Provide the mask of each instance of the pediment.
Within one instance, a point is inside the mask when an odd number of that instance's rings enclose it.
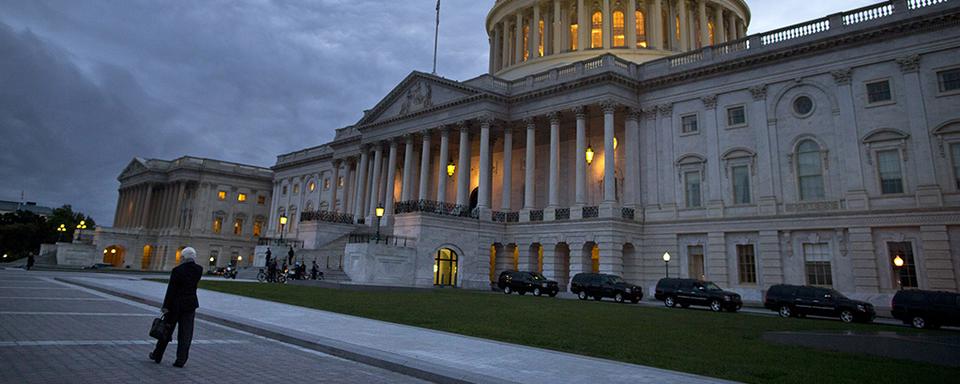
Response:
[[[464,84],[419,72],[413,72],[396,87],[372,109],[366,113],[357,125],[365,125],[410,115],[458,100],[478,94],[480,91]]]
[[[934,129],[933,133],[939,136],[960,134],[960,120],[954,120],[943,124]]]
[[[863,143],[872,143],[888,141],[894,141],[905,140],[909,138],[909,134],[903,132],[898,130],[892,129],[877,129],[866,135],[863,139]]]
[[[118,178],[120,180],[148,171],[147,167],[144,163],[142,159],[138,158],[134,158],[124,169],[120,174]]]

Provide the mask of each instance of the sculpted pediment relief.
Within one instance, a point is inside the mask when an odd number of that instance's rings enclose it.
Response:
[[[375,107],[366,113],[358,125],[362,125],[410,115],[425,110],[477,94],[478,92],[459,83],[416,72],[409,76],[392,91]]]
[[[145,172],[149,169],[142,163],[140,159],[136,158],[130,162],[127,167],[124,168],[119,177],[121,179],[128,177]]]

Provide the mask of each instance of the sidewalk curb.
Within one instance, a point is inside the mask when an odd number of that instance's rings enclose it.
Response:
[[[246,332],[352,361],[435,383],[448,384],[487,383],[519,383],[506,381],[502,379],[448,368],[419,359],[403,358],[384,351],[343,342],[319,336],[309,335],[292,335],[293,331],[289,329],[240,318],[208,310],[201,309],[196,315],[200,319]],[[81,287],[159,308],[162,303],[129,293],[84,282],[79,282],[69,278],[57,277],[53,280]]]

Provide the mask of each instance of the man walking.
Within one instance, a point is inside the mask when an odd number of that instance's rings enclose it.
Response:
[[[196,292],[203,268],[195,263],[196,251],[191,247],[186,247],[181,251],[182,263],[173,269],[168,285],[161,311],[166,314],[165,320],[170,326],[171,335],[166,338],[158,339],[155,350],[149,354],[149,358],[160,364],[167,345],[172,338],[172,332],[175,326],[177,330],[177,358],[172,366],[182,368],[188,359],[188,355],[193,336],[195,312],[199,306]]]
[[[26,268],[28,271],[34,266],[35,262],[35,257],[32,251],[28,253]]]
[[[265,259],[265,265],[269,265],[271,263],[272,253],[269,247],[268,247],[265,254],[266,258]]]

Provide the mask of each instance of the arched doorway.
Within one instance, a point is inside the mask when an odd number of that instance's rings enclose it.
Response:
[[[103,263],[110,264],[116,267],[121,267],[124,262],[125,253],[124,249],[120,246],[116,245],[112,245],[107,247],[103,251]]]
[[[143,253],[141,261],[141,270],[149,270],[151,266],[153,255],[153,247],[148,244],[143,247]]]
[[[474,188],[471,192],[469,198],[469,207],[471,213],[474,209],[477,208],[478,204],[478,188]]]
[[[458,255],[452,249],[446,248],[441,248],[436,252],[433,270],[434,270],[434,285],[441,286],[456,286],[458,266]]]

